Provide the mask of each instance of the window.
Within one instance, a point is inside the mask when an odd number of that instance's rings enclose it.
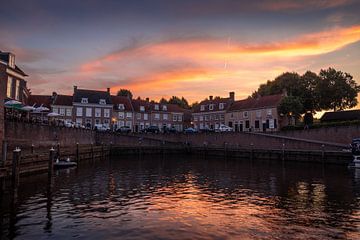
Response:
[[[163,120],[168,120],[168,114],[163,114]]]
[[[248,118],[248,112],[246,111],[244,112],[243,113],[243,118]]]
[[[159,105],[157,104],[155,104],[154,108],[155,110],[159,110]]]
[[[82,98],[81,101],[81,103],[86,104],[88,103],[88,98]]]
[[[259,120],[255,120],[255,129],[259,129],[260,128],[260,124]]]
[[[107,125],[108,127],[109,123],[109,119],[104,119],[104,125]]]
[[[62,116],[65,116],[65,108],[60,108],[59,110],[59,114]]]
[[[160,114],[159,113],[155,113],[154,119],[157,120],[161,119],[160,118]]]
[[[259,118],[261,117],[261,110],[257,110],[256,113],[256,117]]]
[[[72,109],[68,109],[70,108],[66,109],[66,116],[71,116],[72,114]]]
[[[209,106],[209,110],[213,110],[214,108],[214,104],[210,104]]]
[[[246,120],[245,123],[245,128],[249,128],[250,127],[250,123],[249,120]]]
[[[82,116],[83,114],[83,108],[81,107],[77,107],[76,110],[76,116]]]
[[[99,104],[104,105],[106,104],[106,100],[104,99],[100,99],[99,102]]]
[[[120,110],[124,110],[124,104],[118,104],[118,109]]]
[[[131,128],[132,122],[130,121],[126,121],[126,126],[127,126]]]
[[[148,114],[146,113],[144,113],[144,120],[148,120]]]
[[[119,120],[120,119],[124,119],[124,112],[119,112],[118,115]]]
[[[10,77],[8,77],[7,86],[7,96],[8,98],[12,98],[12,89],[13,79]]]
[[[178,115],[178,121],[182,121],[182,116],[180,115]]]
[[[101,108],[95,108],[95,117],[101,117]]]
[[[267,114],[268,116],[272,116],[272,109],[267,109]]]
[[[177,115],[173,115],[173,121],[177,121]]]
[[[15,80],[15,98],[16,100],[20,100],[20,82],[19,80]]]
[[[86,117],[92,117],[92,108],[86,108]]]
[[[127,112],[126,114],[126,118],[132,118],[132,113],[131,112]]]
[[[137,113],[136,116],[137,119],[141,119],[141,113]]]
[[[110,116],[110,109],[104,109],[104,117],[109,118]]]
[[[58,108],[57,107],[53,107],[52,111],[55,113],[58,113]]]
[[[209,116],[207,115],[205,115],[205,121],[209,121]]]
[[[99,119],[95,119],[95,124],[100,124],[100,120]]]
[[[194,116],[194,121],[198,121],[198,117],[196,116]]]
[[[204,111],[205,110],[205,106],[203,105],[201,105],[200,108],[201,111]]]
[[[163,105],[162,108],[163,111],[167,111],[167,106],[165,105]]]
[[[220,115],[220,120],[224,120],[224,115]]]
[[[141,112],[145,111],[145,107],[144,106],[140,106],[140,111],[143,111]]]
[[[224,109],[224,103],[220,103],[219,106],[220,111],[221,110]]]
[[[201,115],[199,118],[199,121],[203,121],[204,119],[203,115],[202,117]]]

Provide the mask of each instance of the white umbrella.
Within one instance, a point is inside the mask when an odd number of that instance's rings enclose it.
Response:
[[[11,107],[9,108],[17,107],[21,107],[22,103],[18,101],[14,100],[10,100],[8,101],[7,101],[4,103],[5,107]]]
[[[36,108],[35,109],[36,112],[40,112],[49,111],[50,109],[46,107],[41,106]]]
[[[25,106],[21,108],[21,110],[28,111],[34,111],[35,109],[35,107],[31,106]]]
[[[53,112],[49,113],[46,115],[49,117],[53,117],[62,116],[60,114]]]

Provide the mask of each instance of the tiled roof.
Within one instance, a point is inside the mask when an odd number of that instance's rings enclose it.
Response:
[[[73,96],[69,95],[56,95],[53,105],[71,106],[72,106],[73,102]]]
[[[323,122],[338,121],[347,121],[356,120],[360,120],[360,110],[350,110],[346,111],[330,112],[325,112],[321,118],[322,123]]]
[[[213,99],[212,100],[208,99],[201,102],[193,109],[194,114],[195,113],[204,112],[223,111],[227,109],[231,104],[233,102],[232,99],[228,98],[219,98],[217,97]],[[219,108],[220,103],[224,103],[224,108],[222,109]],[[205,110],[203,111],[201,111],[201,105],[203,105],[205,106]],[[213,110],[210,110],[209,107],[212,103],[213,105]]]
[[[250,109],[254,109],[270,107],[277,107],[281,101],[283,97],[282,93],[277,95],[273,95],[265,96],[257,98],[250,98],[243,100],[236,101],[230,106],[228,110],[231,111],[237,111]]]
[[[52,96],[48,95],[30,95],[28,99],[28,105],[33,106],[35,103],[35,107],[40,107],[42,104],[45,108],[46,107],[50,108],[50,106],[52,102]]]
[[[136,112],[140,112],[140,106],[144,106],[145,107],[145,111],[147,112],[151,110],[151,106],[150,102],[146,101],[147,100],[138,99],[134,99],[131,101],[134,111]]]
[[[110,93],[106,91],[89,90],[85,89],[76,89],[74,95],[73,102],[80,103],[81,103],[82,98],[86,98],[88,99],[88,103],[95,104],[99,104],[101,98],[106,100],[106,104],[111,104],[111,102]]]
[[[114,105],[114,109],[118,110],[118,104],[124,104],[124,107],[126,111],[132,111],[132,108],[131,101],[128,97],[122,96],[111,96],[111,100]]]

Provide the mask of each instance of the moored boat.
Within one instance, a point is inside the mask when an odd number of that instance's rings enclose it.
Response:
[[[55,169],[68,168],[77,166],[77,163],[73,161],[70,160],[70,158],[66,158],[68,159],[60,160],[62,159],[57,159],[55,163],[54,162],[54,167]]]
[[[353,160],[352,163],[350,163],[349,167],[360,168],[360,138],[356,138],[352,140],[351,147],[353,156]]]

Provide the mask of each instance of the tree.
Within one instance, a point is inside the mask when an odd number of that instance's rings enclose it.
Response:
[[[133,95],[131,91],[127,89],[121,89],[117,92],[117,96],[121,96],[130,97],[128,98],[132,99]]]
[[[190,108],[188,102],[184,97],[180,98],[176,96],[172,96],[168,101],[169,104],[175,104],[185,109],[189,109]]]
[[[162,104],[167,104],[168,102],[165,98],[161,98],[159,102]]]
[[[292,96],[288,96],[283,98],[278,107],[279,112],[282,114],[287,115],[291,122],[292,118],[294,118],[296,124],[296,120],[299,119],[304,110],[304,108],[300,98],[298,97]]]
[[[334,68],[329,68],[325,70],[321,70],[319,75],[320,79],[319,83],[315,89],[316,93],[319,97],[319,105],[320,109],[327,110],[332,109],[335,111],[339,110],[343,110],[347,108],[351,108],[356,106],[358,102],[357,99],[357,95],[360,90],[360,86],[358,85],[350,74],[335,70]]]

